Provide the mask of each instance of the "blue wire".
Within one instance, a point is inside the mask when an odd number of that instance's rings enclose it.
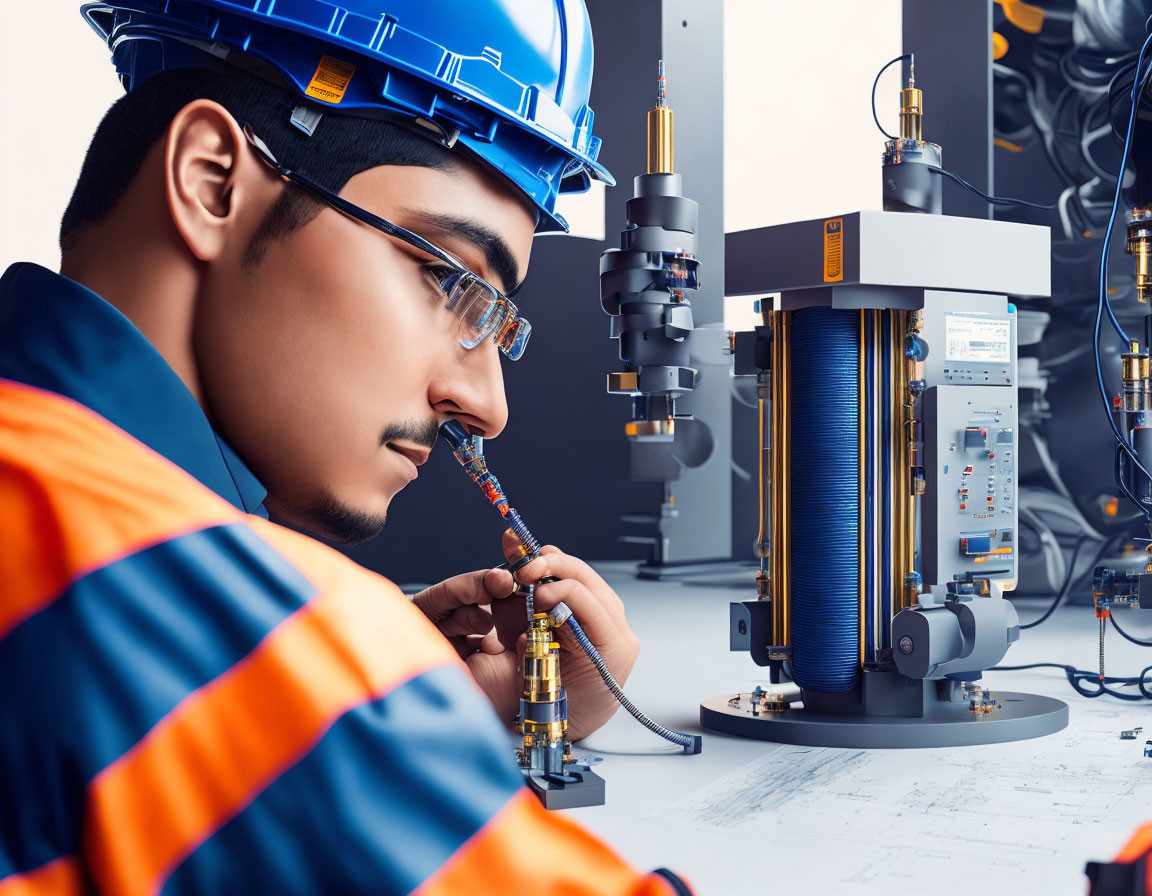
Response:
[[[1122,192],[1124,175],[1127,165],[1131,146],[1134,123],[1139,103],[1139,98],[1148,84],[1149,72],[1145,72],[1142,77],[1134,76],[1132,86],[1132,106],[1129,117],[1121,163],[1118,172],[1113,203],[1105,235],[1101,256],[1099,295],[1099,302],[1107,309],[1111,323],[1125,345],[1130,341],[1114,315],[1106,294],[1107,280],[1108,248],[1113,230]],[[1136,73],[1139,74],[1143,65],[1145,54],[1152,42],[1152,35],[1148,36],[1141,50],[1136,63]]]
[[[1101,251],[1098,304],[1093,340],[1093,348],[1099,392],[1105,407],[1107,419],[1115,437],[1136,468],[1152,482],[1152,474],[1144,467],[1117,425],[1103,376],[1099,343],[1102,320],[1106,310],[1113,327],[1126,347],[1130,340],[1116,318],[1107,297],[1108,250],[1121,198],[1124,173],[1126,169],[1131,147],[1134,124],[1140,98],[1152,77],[1152,67],[1141,76],[1133,78],[1132,103],[1114,195],[1114,199]],[[1136,74],[1142,69],[1146,52],[1152,44],[1152,35],[1149,35],[1142,47],[1136,63]],[[1148,508],[1137,502],[1136,507],[1148,518],[1149,512]]]

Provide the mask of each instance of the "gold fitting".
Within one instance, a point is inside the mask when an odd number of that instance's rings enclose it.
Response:
[[[648,421],[632,421],[625,424],[625,436],[632,438],[644,436],[661,436],[674,435],[674,419],[663,419]]]
[[[771,587],[770,578],[768,574],[764,572],[759,572],[756,577],[757,595],[759,600],[766,600],[771,599]]]
[[[632,393],[638,391],[638,372],[611,372],[607,374],[607,391],[610,393]]]
[[[1140,356],[1138,343],[1133,341],[1129,343],[1129,351],[1121,355],[1122,363],[1122,376],[1124,380],[1129,381],[1140,378],[1139,367]]]
[[[1152,296],[1152,230],[1150,230],[1148,221],[1134,221],[1128,225],[1128,234],[1125,247],[1126,252],[1135,258],[1135,275],[1138,301],[1147,304]]]
[[[665,105],[649,110],[647,121],[647,173],[674,174],[673,110]]]
[[[763,708],[769,712],[784,712],[790,708],[790,702],[785,698],[783,694],[766,694],[763,700]]]
[[[919,89],[914,87],[906,87],[900,91],[900,114],[901,138],[907,140],[922,141],[923,92]]]

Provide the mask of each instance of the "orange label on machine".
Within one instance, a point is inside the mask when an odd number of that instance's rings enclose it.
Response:
[[[835,282],[843,280],[842,218],[836,218],[824,221],[823,262],[823,282]]]

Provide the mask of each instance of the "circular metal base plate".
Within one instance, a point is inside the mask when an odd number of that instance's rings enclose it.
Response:
[[[1068,706],[1060,700],[1032,694],[996,691],[993,695],[1001,707],[987,714],[971,712],[968,703],[933,702],[922,717],[833,715],[810,712],[801,707],[782,711],[753,713],[746,708],[747,700],[741,699],[739,708],[730,706],[731,694],[706,700],[700,704],[700,720],[703,728],[743,737],[797,745],[865,748],[945,747],[1006,742],[1043,736],[1062,730],[1068,724]]]

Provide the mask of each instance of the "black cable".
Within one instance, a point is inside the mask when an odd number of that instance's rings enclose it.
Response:
[[[1125,639],[1132,643],[1145,647],[1152,647],[1152,640],[1144,640],[1136,637],[1130,634],[1120,627],[1115,618],[1115,613],[1109,612],[1109,619],[1113,628]]]
[[[1018,626],[1022,630],[1033,628],[1046,621],[1067,598],[1075,578],[1075,568],[1081,548],[1088,539],[1087,535],[1082,535],[1076,543],[1072,554],[1068,569],[1061,586],[1048,609],[1037,619],[1032,622]],[[1104,555],[1103,549],[1097,554],[1097,560]],[[1107,539],[1104,544],[1105,549],[1111,539]]]
[[[993,666],[987,671],[1014,671],[1027,670],[1037,668],[1056,668],[1064,670],[1075,668],[1069,665],[1050,662],[1039,662],[1035,663],[1009,666]]]
[[[1152,690],[1149,690],[1147,676],[1152,666],[1145,667],[1138,676],[1107,676],[1101,681],[1097,672],[1077,669],[1071,665],[1047,662],[1020,665],[991,667],[988,671],[1015,671],[1039,668],[1057,668],[1063,670],[1070,685],[1077,693],[1086,698],[1091,699],[1106,695],[1122,700],[1132,702],[1148,699],[1152,701]],[[1121,693],[1108,685],[1134,686],[1139,688],[1140,694]],[[1096,685],[1095,689],[1085,689],[1081,684],[1089,681]]]
[[[1066,88],[1057,98],[1052,109],[1050,123],[1050,129],[1053,155],[1059,157],[1058,149],[1064,139],[1060,132],[1060,124],[1065,111],[1070,101],[1077,99],[1079,95],[1071,88]],[[1072,172],[1072,168],[1063,164],[1061,159],[1063,169]],[[1079,179],[1071,175],[1072,182],[1074,183]]]
[[[999,63],[994,63],[994,72],[1017,82],[1023,86],[1025,91],[1024,101],[1032,126],[1037,133],[1042,151],[1051,166],[1065,187],[1077,185],[1076,179],[1057,156],[1054,147],[1044,136],[1044,130],[1041,126],[1034,108],[1037,104],[1036,97],[1036,92],[1028,78],[1021,73]]]
[[[1076,143],[1079,154],[1092,173],[1103,181],[1112,179],[1113,175],[1102,167],[1089,149],[1096,140],[1088,141],[1088,136],[1095,130],[1092,126],[1093,119],[1103,107],[1102,99],[1090,105],[1084,105],[1083,115],[1079,122],[1079,136]]]
[[[978,196],[990,204],[1017,206],[1046,210],[1056,210],[1059,204],[1042,204],[1020,199],[1004,197],[998,197],[987,194],[957,175],[940,167],[927,165],[928,170],[946,177],[952,180],[962,187]]]
[[[906,59],[910,62],[914,60],[913,54],[903,54],[890,61],[882,67],[876,76],[872,89],[871,96],[872,113],[877,127],[885,137],[891,140],[899,139],[897,137],[885,131],[879,121],[876,109],[875,94],[880,78],[887,69],[892,65]]]
[[[1116,88],[1125,74],[1135,68],[1136,64],[1135,60],[1117,70],[1109,83],[1106,95],[1107,101],[1108,116],[1113,132],[1118,140],[1123,141],[1125,136],[1117,130],[1113,115],[1116,106],[1125,93],[1116,93]],[[1127,90],[1130,94],[1131,87],[1129,83]]]
[[[1125,455],[1123,446],[1118,443],[1116,451],[1115,474],[1115,482],[1118,488],[1127,499],[1140,510],[1141,508],[1146,516],[1147,510],[1131,491],[1125,481],[1124,461]]]

